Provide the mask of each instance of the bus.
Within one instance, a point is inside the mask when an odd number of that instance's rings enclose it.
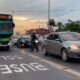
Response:
[[[13,21],[12,15],[8,14],[0,14],[0,47],[2,47],[8,50],[9,50],[10,46],[9,41],[10,43],[11,37],[13,34],[13,29],[15,26],[15,25]]]

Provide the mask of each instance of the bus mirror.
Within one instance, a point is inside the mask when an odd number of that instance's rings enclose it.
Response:
[[[15,27],[15,24],[13,22],[12,26]]]

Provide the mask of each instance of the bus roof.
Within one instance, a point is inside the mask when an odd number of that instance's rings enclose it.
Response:
[[[0,20],[11,20],[12,19],[12,15],[8,14],[0,14]]]
[[[13,15],[10,14],[0,14],[0,15],[11,16]]]

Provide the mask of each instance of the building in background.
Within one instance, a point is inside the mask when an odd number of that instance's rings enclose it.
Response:
[[[45,28],[40,28],[38,29],[31,29],[26,31],[26,34],[31,34],[34,30],[36,33],[36,34],[40,36],[45,35],[49,33],[49,30]]]

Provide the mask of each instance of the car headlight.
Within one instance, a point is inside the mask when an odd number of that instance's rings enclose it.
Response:
[[[78,50],[79,48],[77,44],[71,44],[70,46],[71,50]]]

